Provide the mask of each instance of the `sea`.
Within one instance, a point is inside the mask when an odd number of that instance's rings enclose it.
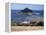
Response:
[[[11,21],[12,23],[17,22],[27,21],[31,21],[33,18],[44,17],[44,11],[42,10],[33,10],[33,13],[37,14],[35,15],[26,15],[18,13],[22,11],[21,10],[11,10]]]

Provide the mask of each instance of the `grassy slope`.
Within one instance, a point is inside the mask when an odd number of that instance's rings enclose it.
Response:
[[[15,31],[26,31],[37,30],[43,30],[45,28],[42,26],[11,26],[11,30],[12,32]]]

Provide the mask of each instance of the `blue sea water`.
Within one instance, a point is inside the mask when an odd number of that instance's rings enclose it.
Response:
[[[11,10],[11,22],[20,22],[26,20],[31,20],[32,18],[43,17],[44,17],[44,12],[40,10],[39,11],[35,10],[32,11],[38,15],[33,16],[23,15],[17,13],[21,11],[22,10]]]

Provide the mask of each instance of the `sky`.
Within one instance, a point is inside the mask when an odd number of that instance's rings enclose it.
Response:
[[[43,5],[35,4],[18,4],[12,3],[11,6],[11,10],[22,10],[26,8],[28,8],[34,10],[43,10],[44,5],[43,7]]]

